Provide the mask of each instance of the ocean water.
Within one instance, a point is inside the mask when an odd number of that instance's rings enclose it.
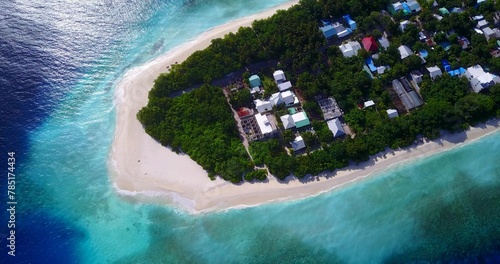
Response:
[[[128,69],[145,63],[215,26],[268,8],[285,1],[202,0],[140,1],[0,1],[0,88],[2,96],[0,111],[0,145],[5,162],[9,151],[16,151],[16,257],[7,256],[8,213],[2,209],[0,224],[0,263],[414,263],[419,262],[500,263],[500,133],[493,134],[467,145],[426,158],[397,165],[378,175],[319,196],[292,202],[269,204],[251,208],[198,215],[191,215],[166,206],[129,203],[116,196],[111,187],[106,163],[115,127],[114,90],[121,77]],[[0,195],[3,205],[7,201],[6,164],[0,182]]]

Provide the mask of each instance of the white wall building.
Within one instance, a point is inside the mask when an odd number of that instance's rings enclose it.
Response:
[[[273,73],[273,76],[276,82],[278,83],[286,81],[286,77],[283,71],[282,70],[278,70]]]
[[[342,136],[346,134],[340,121],[338,118],[337,118],[327,121],[327,124],[329,129],[332,133],[334,137],[338,137]]]
[[[258,99],[257,99],[253,101],[255,102],[254,103],[258,112],[261,113],[266,112],[272,110],[272,103],[270,101],[266,101]]]
[[[389,118],[391,119],[399,116],[397,110],[395,109],[390,109],[386,110],[387,113]]]
[[[356,41],[353,41],[346,43],[339,46],[340,50],[341,50],[344,57],[351,57],[357,55],[358,51],[361,49],[361,45]]]
[[[255,117],[256,120],[262,135],[266,136],[271,134],[275,131],[274,130],[267,116],[259,113],[260,114],[256,114]]]
[[[277,84],[280,92],[285,91],[291,88],[292,86],[291,82],[289,81],[284,81],[286,82],[279,83]]]
[[[405,45],[401,45],[398,49],[400,53],[401,59],[403,59],[413,54],[412,50],[407,46]]]
[[[291,142],[292,148],[293,146],[294,151],[297,151],[306,147],[305,144],[305,143],[302,137],[300,136],[298,136],[298,138],[297,136],[293,142]]]
[[[430,67],[426,69],[429,71],[430,78],[434,80],[437,76],[438,77],[442,75],[442,72],[440,68],[436,66],[432,66],[434,67]]]
[[[484,71],[482,67],[480,65],[476,65],[468,68],[464,75],[469,81],[474,92],[479,93],[481,90],[490,88],[492,86],[498,83],[500,83],[500,77],[490,73]]]

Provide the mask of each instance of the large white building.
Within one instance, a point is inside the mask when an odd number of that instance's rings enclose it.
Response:
[[[274,131],[274,129],[271,124],[267,116],[259,113],[255,115],[255,120],[256,118],[257,123],[262,134],[262,135],[267,136],[273,133]]]
[[[339,46],[340,50],[341,50],[344,57],[351,57],[357,55],[358,52],[361,48],[361,46],[359,42],[355,41],[350,41],[349,43],[343,44]]]
[[[500,77],[490,73],[484,71],[482,67],[480,65],[477,65],[467,68],[467,70],[464,74],[464,75],[469,81],[474,92],[479,93],[481,90],[490,88],[492,86],[498,83],[500,83]]]

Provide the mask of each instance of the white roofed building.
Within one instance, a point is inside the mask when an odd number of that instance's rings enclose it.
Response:
[[[259,99],[255,99],[257,100],[254,100],[254,103],[258,112],[261,113],[266,112],[272,110],[272,106],[273,106],[271,102],[269,101],[264,101]]]
[[[291,105],[294,104],[295,100],[295,98],[294,94],[290,91],[289,90],[280,93],[280,97],[281,101],[287,105]]]
[[[442,72],[440,68],[436,66],[432,66],[434,67],[430,67],[426,69],[429,71],[430,78],[434,80],[436,78],[442,75]]]
[[[295,152],[296,151],[297,151],[302,149],[306,147],[305,144],[305,143],[302,137],[300,136],[298,136],[298,138],[297,136],[293,142],[290,142]]]
[[[295,127],[295,123],[291,115],[287,114],[288,115],[281,116],[280,118],[283,124],[283,127],[286,129],[290,129]]]
[[[494,85],[498,83],[500,83],[500,77],[490,73],[484,71],[482,67],[480,65],[477,65],[467,68],[467,70],[464,74],[464,75],[469,81],[474,92],[478,93],[484,89],[487,89]]]
[[[403,59],[413,54],[412,50],[407,46],[406,45],[402,45],[397,49],[399,50],[401,59]]]
[[[356,41],[350,41],[350,42],[340,45],[339,47],[344,57],[351,57],[357,55],[358,51],[361,49],[361,45]]]
[[[387,113],[389,118],[391,119],[399,116],[397,110],[395,109],[390,109],[386,110]]]
[[[289,81],[284,81],[286,82],[279,83],[277,84],[280,92],[285,91],[291,88],[292,86],[291,82]]]
[[[276,82],[278,83],[286,81],[286,77],[283,71],[282,70],[278,70],[273,73],[273,76]]]
[[[382,37],[378,39],[378,40],[381,46],[385,49],[387,49],[388,48],[390,44],[388,40],[385,36]]]
[[[498,36],[496,36],[496,32],[491,29],[492,28],[486,27],[482,29],[482,30],[487,41],[489,41],[490,39],[494,39]]]
[[[370,107],[375,105],[374,101],[373,100],[369,100],[369,101],[364,102],[364,108]]]
[[[262,134],[262,135],[267,136],[272,134],[275,130],[272,126],[267,116],[259,113],[255,115],[255,120],[256,118],[257,123]]]
[[[334,137],[338,137],[342,136],[346,134],[340,121],[338,118],[337,118],[327,121],[327,124],[329,129],[332,133]]]

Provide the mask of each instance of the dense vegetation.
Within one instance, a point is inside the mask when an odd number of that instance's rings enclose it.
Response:
[[[486,41],[483,35],[474,34],[470,16],[482,14],[488,19],[497,8],[491,0],[474,9],[475,1],[467,1],[464,13],[447,15],[439,22],[431,15],[435,13],[424,3],[417,25],[410,25],[403,33],[398,29],[399,21],[406,19],[415,22],[416,16],[404,17],[402,13],[394,15],[396,22],[377,10],[385,8],[390,1],[304,0],[287,11],[280,11],[269,19],[255,21],[252,28],[240,28],[238,32],[213,41],[207,49],[195,53],[182,63],[173,65],[171,71],[158,77],[150,93],[148,105],[137,114],[149,135],[176,151],[183,151],[196,161],[213,176],[218,175],[233,182],[266,178],[265,170],[251,170],[255,166],[266,165],[270,173],[282,180],[291,173],[298,177],[337,169],[354,162],[360,162],[389,147],[395,149],[413,144],[419,135],[432,139],[439,137],[441,130],[456,132],[500,114],[500,85],[493,86],[488,93],[475,94],[471,92],[467,80],[445,74],[433,82],[425,75],[420,91],[426,104],[406,115],[389,120],[384,110],[395,107],[388,88],[392,80],[406,75],[412,70],[422,67],[420,57],[413,55],[401,61],[398,47],[403,43],[415,51],[424,50],[428,51],[427,66],[440,65],[443,59],[448,60],[453,68],[468,67],[479,63],[498,74],[500,70],[500,58],[493,58],[489,52],[496,44]],[[254,162],[251,162],[242,144],[231,112],[220,88],[205,85],[190,93],[172,99],[167,97],[173,92],[201,83],[208,83],[229,73],[271,59],[279,60],[280,65],[307,101],[303,106],[311,120],[315,133],[301,133],[307,145],[307,155],[289,155],[283,145],[293,140],[294,134],[285,130],[280,138],[261,142],[251,142],[249,149]],[[358,23],[358,29],[352,38],[356,39],[366,35],[381,36],[380,27],[392,35],[390,47],[381,51],[375,65],[390,65],[390,70],[372,80],[363,69],[364,60],[369,54],[363,51],[351,58],[344,58],[336,45],[329,45],[318,30],[318,20],[329,16],[337,17],[349,12]],[[323,120],[319,107],[314,99],[316,95],[333,96],[345,113],[344,118],[356,136],[342,140],[334,139]],[[432,49],[418,40],[418,24],[429,32],[437,31],[434,40],[439,44]],[[235,108],[251,104],[251,96],[247,89],[231,95],[230,102]],[[276,90],[268,76],[274,69],[251,69],[263,72],[265,93],[270,94]],[[471,41],[471,48],[464,51],[457,41],[457,36],[465,36]],[[375,107],[361,110],[358,105],[368,99],[375,100]],[[441,6],[456,7],[460,1],[439,0]],[[445,50],[439,43],[450,42],[450,50]],[[275,113],[284,114],[287,110],[278,108]],[[445,34],[452,29],[455,34]]]
[[[182,151],[186,153],[212,175],[220,175],[226,180],[237,182],[241,181],[243,173],[252,168],[249,158],[241,142],[233,115],[220,88],[208,85],[204,85],[190,93],[172,99],[166,97],[158,98],[150,97],[148,107],[143,108],[138,114],[138,118],[146,128],[146,132],[162,144],[170,147],[175,151]]]

